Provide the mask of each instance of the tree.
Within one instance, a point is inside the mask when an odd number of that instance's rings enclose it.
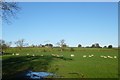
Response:
[[[61,40],[59,41],[61,42],[57,42],[57,45],[60,46],[62,52],[66,46],[67,48],[67,46],[64,39],[63,39]]]
[[[8,23],[12,22],[10,20],[10,18],[16,18],[16,13],[19,13],[17,12],[21,9],[20,8],[16,2],[5,2],[5,0],[0,0],[0,9],[1,13],[0,16],[2,19],[4,21]]]
[[[95,48],[95,44],[91,44],[93,45],[90,47]]]
[[[102,47],[105,48],[107,48],[107,46]]]
[[[80,44],[78,44],[78,47],[82,47],[82,45]]]
[[[99,44],[98,43],[92,44],[91,48],[92,47],[93,48],[101,48]]]
[[[112,48],[112,45],[108,45],[108,48]]]
[[[15,43],[18,48],[19,46],[20,51],[22,48],[22,47],[26,46],[25,45],[24,41],[26,40],[23,39],[21,39],[15,42]]]
[[[51,47],[52,49],[53,45],[54,44],[45,44],[46,47]]]
[[[4,53],[3,52],[5,51],[2,50],[5,50],[11,46],[12,42],[5,42],[4,40],[0,40],[0,52]]]

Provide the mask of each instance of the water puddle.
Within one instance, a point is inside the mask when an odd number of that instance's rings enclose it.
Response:
[[[35,72],[29,71],[24,75],[29,79],[34,80],[38,79],[36,80],[41,80],[46,77],[51,76],[55,76],[55,74],[47,72]]]

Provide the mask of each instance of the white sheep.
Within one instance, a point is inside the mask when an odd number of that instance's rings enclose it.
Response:
[[[16,55],[19,55],[19,53],[16,53]]]
[[[71,57],[74,57],[74,54],[71,54]]]
[[[89,57],[92,57],[90,54]]]
[[[104,58],[107,58],[105,55]]]
[[[53,56],[57,56],[55,54],[51,54]]]
[[[114,57],[108,56],[106,57],[110,58],[112,58]]]
[[[115,55],[114,58],[117,58]]]
[[[93,57],[95,55],[92,54],[91,56]]]
[[[83,55],[84,59],[86,56],[87,55]]]
[[[41,56],[43,56],[42,54]]]
[[[60,57],[60,55],[56,55],[56,57]]]
[[[34,54],[31,56],[36,56]]]
[[[100,57],[105,57],[101,55]]]

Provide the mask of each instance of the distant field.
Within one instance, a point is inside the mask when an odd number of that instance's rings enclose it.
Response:
[[[2,57],[3,67],[3,78],[5,77],[9,79],[12,79],[15,75],[19,75],[19,73],[27,70],[38,71],[43,71],[52,72],[58,75],[59,77],[64,78],[118,78],[118,49],[114,49],[90,48],[73,48],[72,52],[70,48],[66,48],[65,50],[61,52],[59,48],[24,48],[21,50],[20,50],[17,48],[11,48],[4,51],[7,53]],[[71,54],[75,56],[71,57]],[[90,57],[88,56],[92,55],[94,56]],[[110,56],[111,58],[107,57]],[[105,57],[107,58],[104,58]]]

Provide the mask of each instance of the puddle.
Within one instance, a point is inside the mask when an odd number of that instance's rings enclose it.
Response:
[[[55,74],[47,72],[36,72],[28,71],[25,75],[26,77],[32,80],[37,80],[35,79],[40,80],[41,80],[46,77],[51,76],[55,76]]]

